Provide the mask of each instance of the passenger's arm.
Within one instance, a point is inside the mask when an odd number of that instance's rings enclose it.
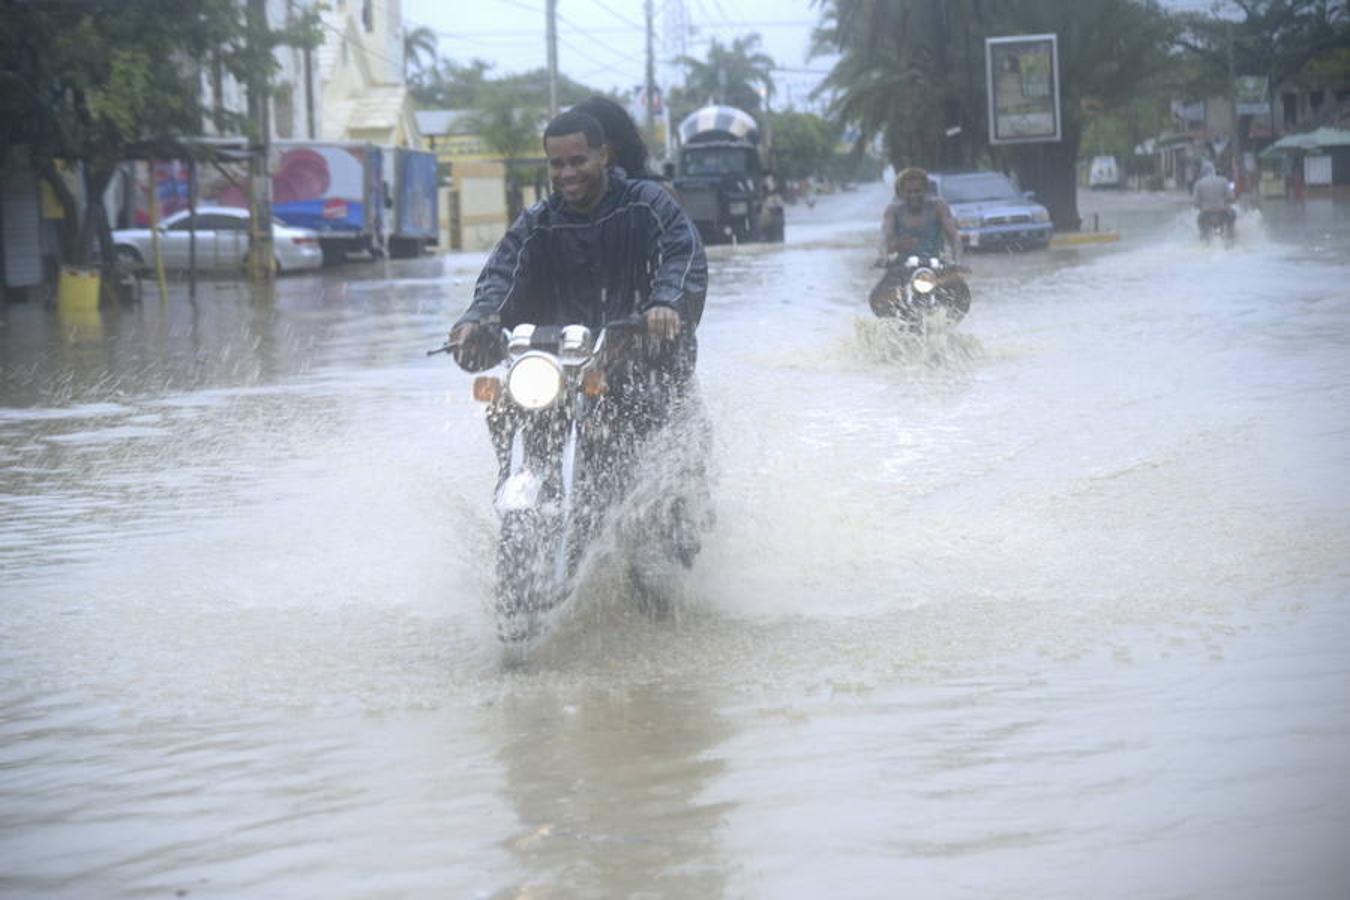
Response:
[[[686,214],[664,190],[654,189],[643,198],[657,222],[647,254],[654,266],[649,297],[641,310],[652,329],[668,332],[672,325],[668,315],[650,311],[662,307],[672,309],[691,329],[698,324],[707,287],[707,268],[705,252],[697,229]]]

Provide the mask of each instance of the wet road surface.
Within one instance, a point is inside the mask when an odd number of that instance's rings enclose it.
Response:
[[[274,302],[253,302],[226,283],[85,317],[33,305],[6,307],[0,341],[0,895],[20,897],[897,897],[1344,897],[1349,893],[1350,571],[1350,230],[1344,206],[1245,212],[1234,249],[1199,247],[1184,206],[1128,196],[1091,198],[1120,244],[972,259],[974,308],[959,329],[918,340],[898,336],[866,315],[874,226],[886,194],[874,186],[790,211],[788,245],[713,249],[699,373],[715,428],[717,524],[693,570],[671,586],[680,601],[675,622],[651,622],[633,611],[614,565],[594,565],[563,625],[522,670],[499,665],[490,613],[494,464],[467,378],[429,350],[468,301],[482,254],[363,266],[282,281]]]

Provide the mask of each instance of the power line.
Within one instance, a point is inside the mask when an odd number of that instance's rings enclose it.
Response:
[[[641,30],[645,30],[645,26],[635,22],[616,11],[601,0],[592,0],[595,4],[621,21],[628,25]]]
[[[436,35],[461,39],[473,39],[491,37],[537,37],[541,34],[539,29],[494,29],[477,31],[435,31]],[[793,28],[816,24],[811,22],[782,20],[767,20],[763,21],[744,21],[696,26],[710,29],[723,30],[730,28]],[[645,26],[636,25],[629,27],[614,26],[590,27],[583,29],[579,26],[569,22],[574,27],[588,35],[599,34],[629,34],[636,30],[645,31]],[[567,21],[560,15],[559,20]]]

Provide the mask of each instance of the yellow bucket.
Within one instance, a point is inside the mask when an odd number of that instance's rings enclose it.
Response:
[[[60,272],[58,287],[58,307],[64,312],[86,312],[98,309],[99,304],[101,279],[99,270],[95,268],[64,266]]]
[[[79,341],[101,336],[103,323],[99,305],[101,276],[98,268],[62,267],[58,280],[57,309],[59,318],[70,330],[69,338]]]

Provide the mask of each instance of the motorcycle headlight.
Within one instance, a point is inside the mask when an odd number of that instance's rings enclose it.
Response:
[[[934,272],[928,269],[920,269],[913,276],[911,282],[912,287],[918,292],[924,294],[931,293],[937,286],[937,278]]]
[[[507,389],[513,401],[523,408],[529,410],[543,409],[556,401],[562,391],[563,379],[561,368],[550,358],[542,354],[525,354],[512,365],[507,377]]]

